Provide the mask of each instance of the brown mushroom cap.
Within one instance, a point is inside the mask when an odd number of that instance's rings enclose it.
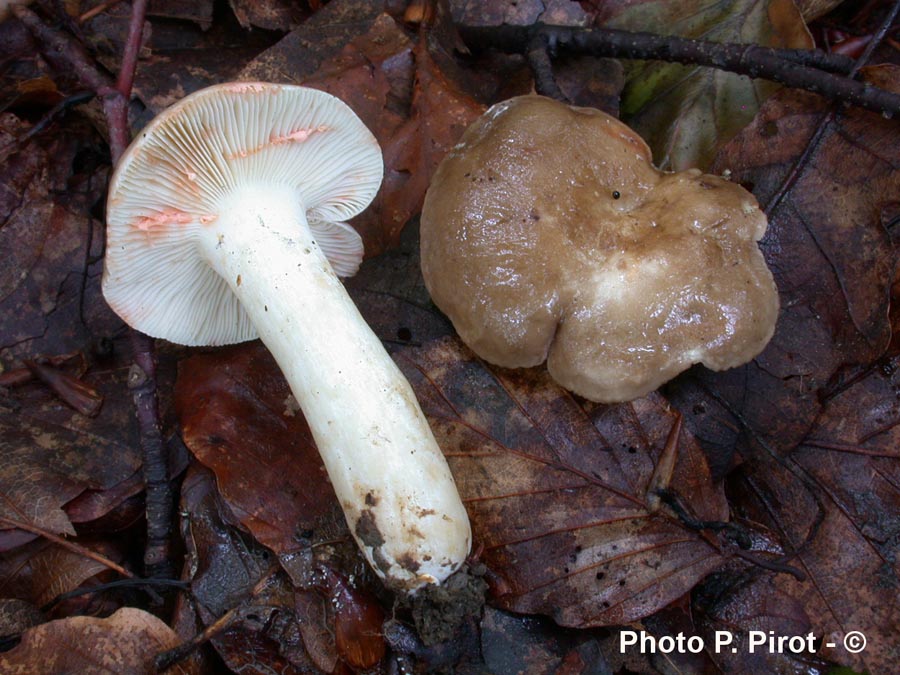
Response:
[[[665,174],[652,166],[650,149],[634,131],[602,111],[569,106],[541,96],[523,96],[495,105],[476,121],[439,166],[426,197],[421,220],[422,272],[436,306],[448,315],[462,339],[481,357],[502,367],[529,367],[547,361],[550,373],[561,385],[591,400],[606,402],[629,400],[646,394],[696,362],[718,371],[745,363],[758,354],[772,336],[778,312],[778,292],[757,243],[768,224],[754,197],[740,186],[696,170]]]

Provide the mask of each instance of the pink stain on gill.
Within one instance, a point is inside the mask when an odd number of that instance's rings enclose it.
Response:
[[[196,222],[196,217],[185,212],[175,209],[168,209],[149,216],[142,216],[138,218],[131,223],[131,227],[145,234],[148,241],[153,237],[164,236],[167,232],[176,227],[190,224]],[[203,215],[199,220],[205,224]]]
[[[277,145],[286,143],[301,142],[308,140],[313,134],[327,131],[330,128],[324,125],[320,125],[316,127],[303,128],[293,131],[284,136],[277,136],[273,134],[270,138],[270,144]]]
[[[239,158],[244,158],[262,151],[273,146],[304,142],[315,134],[329,131],[331,128],[325,125],[321,125],[314,127],[302,128],[292,131],[285,135],[280,135],[272,134],[268,143],[264,143],[253,148],[238,150],[226,156],[227,160],[233,160]]]

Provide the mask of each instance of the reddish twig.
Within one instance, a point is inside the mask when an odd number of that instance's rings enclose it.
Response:
[[[140,51],[147,8],[150,0],[132,0],[132,13],[129,25],[129,29],[119,73],[116,88],[126,101],[130,98],[138,59]],[[119,157],[113,157],[117,163]],[[128,139],[128,134],[126,130],[126,142]]]
[[[80,379],[72,376],[51,365],[38,362],[34,360],[26,359],[24,364],[33,375],[41,381],[68,405],[83,415],[93,417],[99,413],[103,403],[103,396],[93,387],[87,384]]]

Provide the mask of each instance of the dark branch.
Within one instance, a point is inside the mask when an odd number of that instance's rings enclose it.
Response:
[[[559,100],[566,100],[556,81],[553,73],[552,62],[548,50],[547,42],[542,36],[538,35],[529,44],[526,55],[535,80],[535,89],[538,94]]]
[[[651,59],[712,67],[756,78],[768,79],[792,87],[817,93],[828,98],[875,111],[889,117],[900,113],[900,95],[879,88],[836,73],[851,71],[854,61],[821,52],[796,50],[780,50],[749,44],[719,43],[613,29],[587,29],[536,24],[532,26],[505,25],[493,27],[460,26],[458,31],[468,46],[475,51],[493,48],[510,53],[527,53],[534,40],[539,37],[545,40],[551,50],[604,57],[636,59]]]

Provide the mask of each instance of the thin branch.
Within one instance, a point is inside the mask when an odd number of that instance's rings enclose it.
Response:
[[[847,63],[844,57],[838,59],[811,51],[808,58],[800,58],[796,49],[788,57],[784,51],[750,44],[720,43],[647,33],[598,28],[590,29],[536,24],[532,26],[507,25],[488,27],[458,26],[459,32],[466,44],[474,51],[494,48],[511,53],[526,53],[536,36],[545,38],[551,50],[604,57],[651,59],[712,67],[752,77],[772,80],[790,87],[814,92],[831,99],[872,110],[889,117],[900,113],[900,95],[835,73],[846,69]],[[827,64],[829,68],[823,69],[821,64]]]
[[[10,518],[0,515],[0,522],[8,526],[30,532],[50,541],[82,557],[93,560],[127,578],[134,579],[136,575],[104,556],[74,542],[68,540],[31,523]]]
[[[532,71],[535,82],[535,89],[537,93],[564,102],[565,98],[554,77],[552,63],[548,49],[547,41],[542,35],[537,35],[531,41],[526,52],[526,56]]]

